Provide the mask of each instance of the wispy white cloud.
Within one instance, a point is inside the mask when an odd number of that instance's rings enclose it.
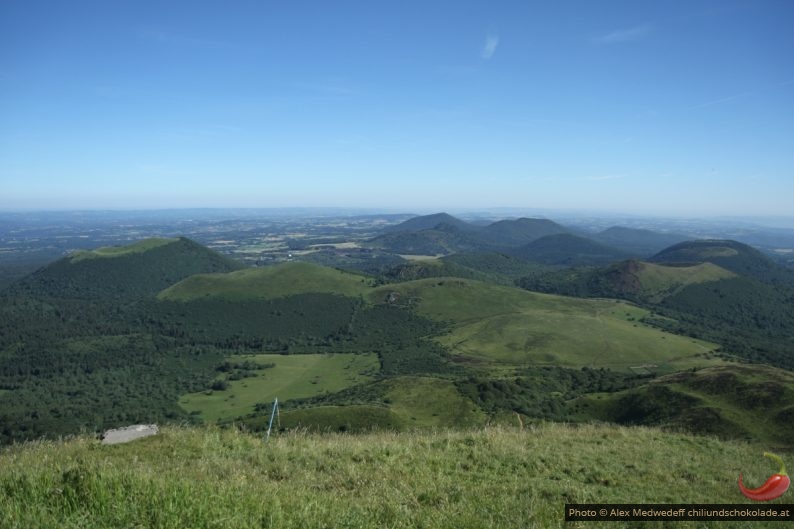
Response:
[[[617,30],[595,37],[592,41],[603,44],[612,44],[636,41],[646,37],[651,31],[651,27],[646,24],[626,29]]]
[[[733,95],[713,100],[708,101],[689,107],[689,109],[697,109],[707,107],[724,103],[732,101],[747,96],[751,94],[751,92],[744,92],[742,93]]]
[[[494,54],[496,50],[499,43],[499,39],[498,35],[489,34],[486,39],[480,54],[481,58],[487,60],[491,58]]]

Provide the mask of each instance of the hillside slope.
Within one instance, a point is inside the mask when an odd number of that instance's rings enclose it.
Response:
[[[652,363],[668,371],[675,362],[687,363],[717,347],[713,344],[662,332],[638,321],[649,313],[630,304],[609,300],[592,300],[534,293],[472,280],[453,278],[436,278],[419,280],[379,287],[370,294],[370,301],[389,299],[395,304],[414,308],[419,315],[449,325],[449,331],[437,337],[437,341],[460,359],[518,365],[530,364],[599,367],[627,370],[635,366]]]
[[[794,336],[794,287],[791,272],[777,265],[755,250],[738,242],[703,240],[678,244],[656,255],[652,263],[625,261],[608,267],[593,269],[580,268],[537,273],[518,279],[515,284],[529,290],[581,297],[615,297],[640,303],[665,317],[648,320],[666,330],[724,344],[723,350],[746,359],[788,369],[794,368],[790,345]]]
[[[691,371],[683,371],[658,378],[641,387],[605,395],[588,395],[571,403],[571,409],[587,417],[623,424],[664,426],[706,435],[715,435],[726,438],[763,440],[771,448],[792,449],[794,432],[794,374],[788,371],[760,365],[726,365]]]
[[[622,269],[617,266],[613,268],[615,274],[624,277],[631,275],[637,278],[639,288],[635,293],[641,298],[655,302],[674,294],[691,285],[711,282],[735,277],[735,274],[709,262],[699,264],[691,266],[669,267],[649,263],[628,261]],[[631,271],[636,267],[636,272]]]
[[[317,529],[327,527],[456,528],[564,528],[564,503],[751,503],[739,493],[735,479],[742,472],[746,483],[759,484],[771,473],[759,447],[643,428],[543,424],[518,431],[516,427],[453,432],[447,431],[403,434],[315,435],[276,432],[266,445],[261,438],[231,430],[166,428],[159,435],[124,445],[104,446],[85,436],[66,442],[45,442],[20,445],[1,451],[0,485],[4,527],[182,527],[227,529],[244,527]],[[676,522],[676,528],[721,527],[718,522]],[[769,527],[768,521],[741,523],[746,528]],[[635,523],[611,522],[613,528],[637,527]],[[790,501],[790,492],[775,503]]]
[[[759,251],[745,244],[730,240],[698,240],[689,241],[674,245],[660,252],[649,259],[650,262],[683,264],[692,263],[709,262],[742,276],[748,277],[765,283],[794,285],[794,273],[780,266]]]
[[[455,224],[441,223],[432,228],[415,231],[401,231],[387,233],[376,237],[369,241],[368,245],[398,254],[432,255],[444,255],[464,251],[473,251],[481,249],[483,244],[477,234],[466,228],[462,228]]]
[[[585,297],[610,297],[642,302],[657,303],[680,292],[688,286],[738,277],[734,273],[708,262],[687,265],[671,266],[634,260],[627,260],[600,268],[577,268],[539,272],[520,279],[517,284],[529,290]]]

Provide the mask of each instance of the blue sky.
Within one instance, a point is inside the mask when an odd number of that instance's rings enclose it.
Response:
[[[554,208],[697,216],[729,214],[792,214],[794,206],[794,1],[466,2],[263,2],[110,2],[7,0],[0,2],[0,209],[335,206],[433,210],[496,207]]]

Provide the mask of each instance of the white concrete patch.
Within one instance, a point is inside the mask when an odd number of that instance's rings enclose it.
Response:
[[[102,437],[102,444],[116,444],[129,442],[141,438],[156,435],[159,430],[156,424],[149,425],[134,425],[116,429],[107,430]]]

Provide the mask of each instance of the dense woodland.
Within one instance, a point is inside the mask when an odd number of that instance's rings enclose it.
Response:
[[[463,394],[469,397],[486,411],[492,414],[499,411],[519,413],[528,417],[556,420],[564,420],[569,417],[567,403],[576,397],[591,393],[610,393],[632,388],[646,381],[650,377],[618,373],[605,369],[595,369],[583,368],[578,370],[552,366],[529,367],[520,371],[515,378],[504,379],[470,376],[459,381],[458,386]]]
[[[0,390],[4,402],[0,414],[0,442],[95,430],[126,423],[192,419],[175,404],[180,394],[207,389],[218,371],[227,366],[229,354],[267,352],[286,354],[324,352],[377,352],[382,362],[381,374],[436,373],[447,370],[443,348],[425,338],[439,327],[407,309],[385,305],[369,306],[359,299],[329,294],[301,294],[270,300],[232,301],[221,299],[201,299],[187,303],[156,300],[155,293],[192,273],[236,270],[239,266],[191,242],[182,240],[161,248],[118,258],[91,258],[72,263],[65,258],[6,289],[0,302]]]
[[[46,305],[11,303],[5,309],[15,317],[3,320],[3,356],[0,360],[0,391],[4,391],[0,423],[4,442],[41,436],[70,433],[83,429],[91,431],[120,423],[163,420],[187,419],[187,415],[175,404],[180,394],[205,389],[230,354],[261,352],[286,354],[324,352],[375,352],[380,356],[382,377],[396,374],[437,373],[447,370],[444,349],[424,337],[438,326],[403,308],[384,306],[366,307],[355,299],[322,294],[305,294],[269,301],[250,302],[202,301],[188,303],[137,301],[117,310],[87,301],[49,299]]]

